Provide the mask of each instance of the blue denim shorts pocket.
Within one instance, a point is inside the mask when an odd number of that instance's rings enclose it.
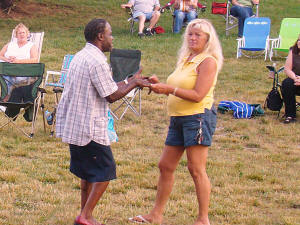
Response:
[[[171,117],[168,135],[165,144],[168,145],[178,145],[186,147],[197,145],[201,145],[210,146],[212,142],[212,137],[215,131],[216,127],[216,110],[213,106],[211,110],[205,109],[205,112],[203,113],[192,115],[187,116]]]

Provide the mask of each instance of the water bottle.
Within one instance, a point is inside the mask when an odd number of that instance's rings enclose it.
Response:
[[[53,121],[53,117],[51,112],[47,110],[45,111],[45,115],[48,125],[52,125]]]

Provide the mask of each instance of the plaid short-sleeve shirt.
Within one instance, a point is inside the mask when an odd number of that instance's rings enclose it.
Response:
[[[99,48],[89,43],[87,43],[85,47],[75,55],[70,65],[63,93],[57,109],[56,120],[56,136],[62,138],[62,141],[71,144],[82,146],[87,145],[91,140],[103,145],[110,145],[107,129],[108,123],[108,103],[105,98],[113,93],[118,89],[117,84],[113,81],[110,66],[108,65],[106,57]]]

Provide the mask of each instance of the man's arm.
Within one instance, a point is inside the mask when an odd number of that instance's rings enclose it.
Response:
[[[142,77],[141,78],[141,73],[142,69],[140,69],[140,70],[127,80],[125,81],[121,81],[117,83],[118,88],[117,91],[110,95],[106,97],[106,100],[110,103],[112,103],[120,99],[126,95],[133,89],[136,87],[150,87],[151,85],[151,83],[146,79]]]
[[[133,89],[136,87],[149,87],[151,86],[150,82],[146,79],[139,78],[135,78],[133,79],[129,79],[127,84],[123,81],[117,83],[118,88],[117,91],[110,95],[106,97],[106,100],[110,103],[112,103],[122,98],[126,95]]]

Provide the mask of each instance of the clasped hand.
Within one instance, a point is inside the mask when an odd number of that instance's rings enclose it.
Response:
[[[149,76],[151,77],[145,77],[141,76],[141,73],[142,69],[140,68],[138,72],[133,75],[133,79],[135,79],[137,86],[141,87],[139,88],[148,87],[149,89],[148,95],[149,94],[153,91],[158,94],[162,94],[169,95],[170,92],[171,94],[172,89],[173,88],[169,85],[162,83],[160,83],[158,77],[155,75]]]
[[[7,62],[11,63],[15,63],[16,61],[16,57],[14,56],[10,56],[7,58]]]
[[[296,76],[296,78],[294,80],[294,85],[299,86],[300,86],[300,76]]]

